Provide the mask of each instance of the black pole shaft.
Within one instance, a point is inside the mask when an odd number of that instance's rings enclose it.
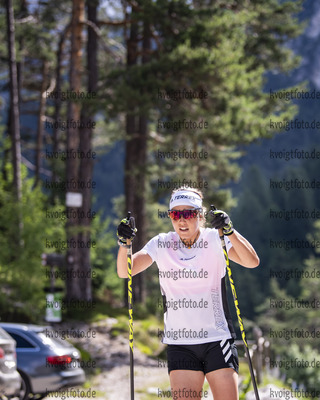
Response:
[[[220,238],[222,246],[226,264],[230,284],[237,313],[241,334],[245,347],[245,351],[247,356],[249,367],[252,382],[256,399],[256,400],[260,400],[259,394],[254,373],[252,362],[247,342],[243,323],[239,308],[238,301],[233,278],[231,270],[227,251],[223,234]]]
[[[130,363],[130,400],[134,400],[134,368],[133,345],[133,299],[132,276],[132,244],[130,239],[127,239],[126,243],[128,247],[127,248],[127,255],[128,277],[128,301],[129,323],[129,341]],[[129,224],[131,213],[129,210],[127,218]]]

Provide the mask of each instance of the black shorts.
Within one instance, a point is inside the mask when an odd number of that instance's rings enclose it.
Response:
[[[233,339],[229,339],[220,341],[193,345],[167,345],[167,350],[168,370],[169,374],[173,370],[188,370],[203,371],[205,374],[212,371],[224,368],[232,368],[238,373],[239,368],[238,355],[236,346]]]

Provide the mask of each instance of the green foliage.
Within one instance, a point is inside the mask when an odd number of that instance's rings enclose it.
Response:
[[[230,214],[235,227],[252,243],[260,258],[260,267],[253,271],[234,268],[234,275],[239,291],[239,301],[242,306],[244,315],[251,316],[256,314],[255,308],[263,303],[263,299],[271,295],[271,278],[283,274],[290,275],[291,271],[304,271],[306,267],[305,259],[309,257],[316,257],[316,249],[311,247],[295,245],[295,239],[307,244],[314,242],[318,237],[317,225],[314,225],[314,218],[310,217],[311,210],[318,210],[320,205],[316,190],[290,189],[275,190],[270,185],[270,179],[267,179],[258,167],[254,166],[247,170],[242,179],[241,186],[245,189],[239,194],[237,207],[231,210]],[[272,181],[281,182],[295,180],[311,181],[317,177],[315,170],[319,162],[314,160],[299,166],[287,168],[271,177]],[[303,281],[294,275],[290,279],[278,278],[279,288],[285,288],[288,295],[295,297],[301,295]],[[309,218],[301,218],[302,213],[309,213]],[[301,214],[292,215],[291,210]],[[281,244],[278,248],[275,243]],[[252,296],[247,294],[251,292]]]
[[[286,382],[291,385],[294,381],[296,385],[303,385],[306,390],[312,391],[316,389],[320,378],[319,374],[320,352],[319,342],[316,336],[310,336],[315,333],[318,334],[320,321],[319,310],[319,285],[320,264],[318,255],[320,251],[316,251],[316,255],[310,255],[308,259],[304,261],[303,269],[299,269],[301,277],[299,281],[300,290],[294,297],[289,295],[285,288],[281,289],[276,279],[272,279],[270,285],[270,296],[265,301],[257,310],[260,314],[258,319],[258,323],[270,341],[272,354],[271,361],[274,367],[278,367],[285,375]],[[315,233],[318,237],[320,227],[318,220],[315,226]]]
[[[3,319],[12,319],[19,314],[23,319],[36,320],[44,316],[45,296],[43,291],[45,284],[45,269],[41,264],[41,254],[46,252],[46,239],[64,238],[64,230],[60,223],[53,219],[46,219],[45,215],[46,199],[39,189],[32,189],[33,180],[26,178],[26,173],[24,169],[24,177],[21,204],[17,203],[10,189],[12,175],[10,166],[6,165],[7,174],[10,180],[6,181],[0,176],[0,245],[2,250],[0,255],[1,293],[0,291],[1,313]],[[19,243],[19,236],[18,215],[22,215],[22,237]]]
[[[119,304],[123,294],[123,287],[120,280],[117,275],[116,270],[116,261],[115,256],[117,245],[116,236],[112,228],[110,219],[108,218],[103,221],[101,215],[99,215],[93,219],[91,230],[92,234],[92,238],[96,243],[96,247],[91,250],[91,261],[93,270],[95,273],[95,277],[92,282],[94,295],[101,300],[108,301],[114,305]]]
[[[250,373],[248,373],[245,379],[241,382],[241,386],[239,392],[240,392],[239,399],[240,400],[246,400],[246,395],[251,389],[251,378]],[[243,370],[242,373],[243,375]]]
[[[283,365],[282,370],[286,376],[286,380],[290,383],[294,382],[299,385],[303,385],[306,391],[310,391],[311,392],[317,390],[319,386],[320,376],[320,353],[311,346],[306,344],[301,351],[300,347],[294,342],[288,349],[283,360],[281,359]]]
[[[141,317],[134,309],[134,333],[135,347],[139,348],[140,351],[150,356],[157,357],[163,350],[164,346],[161,342],[160,338],[158,334],[159,330],[163,330],[163,322],[160,322],[159,319],[149,314],[144,313],[143,320]],[[112,336],[125,335],[128,333],[128,316],[119,316],[116,323],[112,327],[111,334]]]
[[[247,144],[261,137],[270,137],[275,133],[267,126],[271,117],[276,121],[292,118],[297,110],[295,106],[280,101],[272,100],[263,91],[265,69],[288,68],[297,65],[295,57],[281,45],[285,41],[299,33],[296,20],[292,15],[298,12],[300,5],[294,1],[279,5],[276,0],[265,4],[258,1],[227,5],[213,2],[199,2],[195,5],[185,1],[171,2],[162,0],[157,2],[141,1],[141,8],[134,11],[134,19],[146,23],[152,23],[157,37],[148,61],[141,63],[140,59],[128,68],[116,66],[109,74],[108,80],[109,84],[108,93],[105,97],[108,113],[112,116],[128,111],[132,115],[144,115],[149,119],[151,136],[148,142],[149,157],[147,166],[143,165],[139,173],[146,173],[153,192],[153,202],[165,198],[178,182],[184,179],[201,188],[201,183],[208,201],[216,203],[220,207],[229,208],[234,205],[230,192],[220,187],[239,178],[239,169],[235,162],[241,154],[234,149],[237,144]],[[173,163],[171,159],[159,159],[156,153],[184,149],[198,153],[204,150],[208,153],[210,162],[206,159],[200,160],[180,159]],[[163,128],[159,122],[168,121],[178,122],[183,120],[204,121],[208,124],[208,129],[173,128]],[[207,92],[207,99],[165,98],[158,91],[170,93],[184,89]],[[159,186],[159,180],[166,182],[168,187]]]
[[[1,280],[0,303],[2,318],[13,320],[17,318],[25,320],[38,321],[43,319],[45,312],[45,297],[44,288],[50,284],[46,274],[47,267],[41,266],[41,253],[66,252],[60,247],[51,249],[47,243],[51,241],[65,241],[65,218],[62,217],[65,211],[65,206],[61,204],[51,205],[46,195],[42,193],[39,187],[33,188],[34,180],[27,177],[27,170],[23,168],[23,187],[21,204],[17,203],[11,190],[12,176],[12,166],[8,163],[5,167],[8,180],[4,180],[1,174],[0,179],[0,245],[2,250],[0,256],[0,272]],[[114,251],[116,244],[114,234],[109,231],[109,220],[101,221],[101,216],[97,215],[93,219],[91,234],[92,240],[96,242],[96,247],[92,249],[91,256],[93,274],[93,292],[95,297],[115,305],[120,303],[122,295],[122,286],[117,276]],[[22,232],[21,245],[19,241],[18,216],[22,215]],[[65,281],[58,278],[55,285],[65,288]],[[56,214],[62,218],[55,218],[49,217]]]

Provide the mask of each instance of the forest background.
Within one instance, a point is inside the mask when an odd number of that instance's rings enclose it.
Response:
[[[43,322],[46,306],[45,290],[50,284],[47,270],[56,271],[55,290],[63,290],[63,318],[76,318],[83,304],[99,303],[109,310],[122,310],[126,300],[125,284],[116,275],[116,226],[129,209],[135,217],[138,230],[133,251],[141,248],[155,233],[170,230],[170,221],[164,215],[171,190],[184,180],[203,189],[206,205],[214,204],[229,213],[235,226],[254,246],[261,259],[260,267],[252,271],[232,265],[241,310],[249,330],[257,325],[282,360],[307,359],[319,361],[319,289],[320,205],[318,172],[320,163],[318,106],[320,98],[319,56],[320,52],[320,5],[313,1],[192,1],[178,0],[98,1],[7,1],[0,2],[1,105],[0,244],[0,308],[2,321]],[[135,303],[144,317],[163,314],[156,299],[160,297],[155,266],[134,279]],[[312,390],[320,380],[319,368],[292,368],[284,371],[286,380]],[[309,333],[303,337],[302,328]]]

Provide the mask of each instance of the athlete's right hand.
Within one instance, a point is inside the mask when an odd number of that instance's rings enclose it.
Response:
[[[132,241],[136,235],[137,230],[135,226],[135,219],[128,214],[127,218],[122,219],[117,229],[118,244],[122,246],[127,247],[127,242],[128,238],[132,243]]]

